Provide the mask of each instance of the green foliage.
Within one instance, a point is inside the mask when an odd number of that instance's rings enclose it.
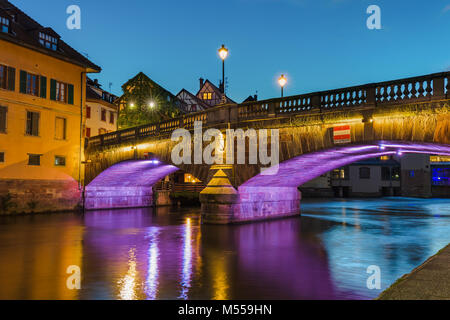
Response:
[[[154,82],[141,72],[136,77],[130,80],[122,86],[123,94],[120,100],[121,108],[119,114],[119,118],[118,123],[120,128],[125,128],[148,124],[157,123],[161,121],[170,119],[179,116],[181,112],[179,106],[180,102],[177,98]]]
[[[5,194],[7,195],[1,196],[0,197],[0,213],[6,213],[12,208],[16,207],[16,202],[15,204],[12,200],[12,195],[9,193]]]

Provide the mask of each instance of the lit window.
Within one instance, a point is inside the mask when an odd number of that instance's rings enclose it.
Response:
[[[34,136],[39,136],[39,124],[40,114],[36,112],[34,112],[28,111],[27,114],[26,133],[27,135]]]
[[[67,84],[59,82],[56,82],[56,101],[65,102],[67,102],[67,96],[66,91],[67,93]]]
[[[47,34],[40,32],[39,33],[39,42],[45,47],[54,51],[58,50],[57,49],[58,39]]]
[[[411,177],[415,177],[415,171],[414,170],[410,170],[409,172],[409,176]]]
[[[212,93],[205,92],[204,94],[203,92],[203,100],[211,100],[212,98]]]
[[[9,31],[9,23],[10,25],[9,19],[2,17],[0,17],[0,28],[1,32],[8,33]]]
[[[66,164],[66,158],[62,156],[55,156],[55,158],[54,165],[57,166],[65,166]]]
[[[385,161],[390,160],[390,156],[381,156],[380,159],[381,161]]]
[[[65,140],[66,138],[66,119],[64,118],[56,117],[55,126],[55,139],[60,140]]]
[[[40,166],[40,162],[41,158],[42,155],[36,154],[28,154],[29,158],[28,163],[28,165],[33,166]]]

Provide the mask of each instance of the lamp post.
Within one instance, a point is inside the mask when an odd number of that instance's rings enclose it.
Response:
[[[225,59],[227,58],[228,54],[228,50],[222,43],[222,47],[218,50],[220,58],[221,58],[222,62],[222,93],[225,93]]]
[[[287,82],[287,81],[286,77],[282,74],[280,78],[279,77],[278,82],[281,88],[281,96],[282,98],[284,94],[283,89]]]

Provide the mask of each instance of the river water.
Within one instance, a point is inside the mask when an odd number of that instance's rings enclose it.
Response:
[[[45,214],[30,216],[0,217],[0,299],[373,299],[402,275],[409,272],[450,242],[450,200],[433,199],[385,198],[379,199],[338,200],[302,200],[302,217],[232,226],[200,225],[200,208],[171,208],[118,210],[91,212],[84,214]],[[78,266],[81,273],[81,290],[69,290],[66,284],[69,276],[66,269],[70,266]],[[381,289],[367,289],[367,280],[371,275],[366,271],[369,266],[380,267]]]

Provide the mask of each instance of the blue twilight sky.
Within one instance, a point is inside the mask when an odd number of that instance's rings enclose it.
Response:
[[[91,76],[99,79],[106,90],[112,81],[112,92],[120,96],[122,84],[141,71],[176,95],[182,87],[196,94],[199,77],[207,78],[216,84],[221,77],[221,65],[216,51],[223,42],[231,51],[226,63],[229,96],[238,102],[257,91],[260,99],[280,96],[276,80],[281,73],[286,74],[289,82],[284,93],[290,95],[444,71],[450,68],[450,0],[272,0],[94,0],[9,0],[43,25],[51,27],[67,42],[103,68],[102,74]],[[75,3],[81,7],[82,30],[67,30],[66,25],[66,7]],[[381,9],[382,30],[369,30],[366,26],[368,5],[377,4]]]

